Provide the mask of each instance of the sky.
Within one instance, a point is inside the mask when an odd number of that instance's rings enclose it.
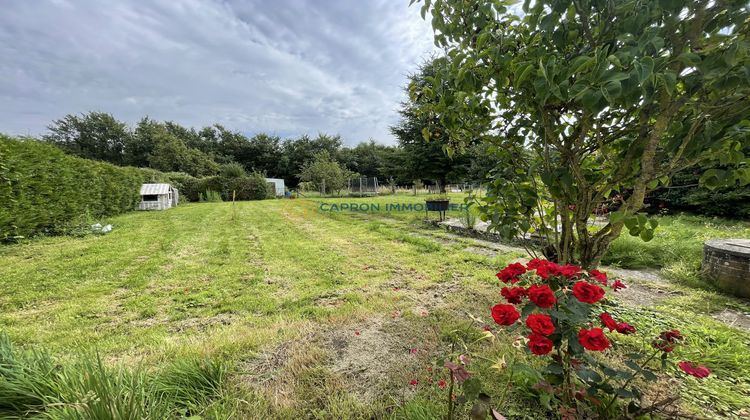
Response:
[[[398,121],[399,102],[406,98],[402,90],[408,74],[434,51],[431,26],[419,16],[419,4],[408,7],[409,0],[88,0],[3,0],[0,23],[0,133],[40,136],[51,122],[66,115],[102,110],[132,125],[145,115],[158,120],[168,120],[196,128],[217,123],[249,135],[264,132],[286,137],[320,133],[339,134],[348,146],[371,139],[387,144],[395,143],[388,127]]]

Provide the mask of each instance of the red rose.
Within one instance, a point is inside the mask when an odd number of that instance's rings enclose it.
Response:
[[[569,279],[573,278],[578,274],[582,272],[582,268],[574,265],[566,264],[568,265],[563,266],[559,268],[559,273]]]
[[[545,260],[537,259],[535,258],[528,262],[526,267],[530,270],[532,270],[536,269],[542,265],[546,264],[548,262]]]
[[[589,273],[591,277],[598,281],[600,283],[605,286],[607,286],[608,282],[607,276],[606,273],[596,270],[591,270]]]
[[[543,261],[543,263],[539,265],[536,269],[536,273],[542,278],[546,280],[550,277],[557,276],[561,274],[561,267],[553,262],[547,261]]]
[[[532,285],[527,289],[527,294],[530,300],[538,306],[542,308],[550,308],[554,306],[556,302],[556,299],[554,293],[549,286],[545,285]]]
[[[500,271],[496,275],[499,279],[505,283],[516,283],[518,280],[518,276],[526,272],[526,268],[522,264],[518,263],[512,263]]]
[[[679,368],[688,374],[694,376],[698,378],[704,378],[710,376],[711,371],[708,367],[695,365],[690,362],[683,361],[678,364]]]
[[[536,355],[544,355],[550,352],[553,348],[553,342],[546,337],[539,334],[533,333],[528,336],[529,341],[527,345],[531,352]]]
[[[676,330],[669,330],[665,331],[660,334],[660,338],[667,341],[671,343],[675,342],[675,340],[681,340],[684,338],[681,334],[680,331],[675,329]]]
[[[498,304],[491,308],[491,314],[493,318],[497,324],[502,325],[508,326],[514,324],[520,317],[520,315],[516,308],[512,305],[504,304]]]
[[[587,282],[588,281],[578,281],[573,287],[573,295],[580,301],[586,303],[592,304],[600,300],[605,294],[604,290],[600,287]]]
[[[679,331],[680,330],[669,330],[661,333],[657,339],[652,342],[652,346],[667,353],[673,351],[674,348],[677,342],[681,341],[683,337]]]
[[[617,324],[615,320],[608,313],[604,312],[599,317],[603,324],[611,331],[617,330]]]
[[[554,325],[550,316],[543,314],[532,314],[527,317],[526,321],[526,325],[530,328],[533,333],[544,336],[548,336],[553,333],[555,329]]]
[[[615,281],[612,285],[613,290],[616,291],[623,289],[627,287],[623,282],[619,280],[615,280]]]
[[[581,329],[579,332],[579,343],[586,349],[594,351],[603,351],[609,347],[610,343],[604,334],[602,328],[592,328],[590,329]]]
[[[516,304],[521,303],[523,297],[526,296],[526,289],[522,287],[512,287],[514,288],[503,287],[501,290],[501,294],[508,302],[512,304]]]
[[[626,335],[631,334],[636,332],[635,328],[629,324],[624,322],[619,322],[621,323],[617,323],[616,330],[619,333]]]

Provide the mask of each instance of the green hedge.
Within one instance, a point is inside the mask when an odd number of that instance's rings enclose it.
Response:
[[[0,214],[0,241],[15,237],[25,237],[40,233],[58,233],[73,225],[105,216],[110,216],[135,209],[140,199],[139,194],[140,185],[148,178],[148,173],[138,168],[120,167],[106,163],[70,156],[54,146],[30,139],[15,139],[0,134]]]
[[[652,211],[666,210],[671,211],[685,211],[701,215],[743,219],[750,218],[750,185],[719,188],[712,190],[699,186],[700,172],[684,171],[673,176],[671,187],[655,191],[649,195],[648,200]]]
[[[273,191],[262,175],[258,174],[252,174],[241,177],[233,177],[215,176],[200,178],[195,178],[188,175],[179,175],[169,174],[169,182],[173,184],[180,191],[180,197],[183,197],[190,201],[199,201],[201,194],[205,194],[208,191],[214,191],[219,193],[224,201],[231,201],[233,192],[236,194],[235,199],[239,201],[250,200],[261,200],[267,198],[272,197]]]

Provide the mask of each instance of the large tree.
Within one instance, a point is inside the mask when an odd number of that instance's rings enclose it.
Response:
[[[458,147],[457,151],[448,147],[453,143],[451,137],[436,114],[422,112],[423,107],[429,109],[440,102],[440,96],[432,96],[436,91],[433,86],[436,68],[435,63],[431,61],[423,64],[417,72],[409,76],[409,85],[405,88],[409,94],[409,100],[402,103],[399,112],[401,118],[397,125],[390,128],[393,135],[398,139],[399,145],[403,150],[404,166],[407,173],[412,179],[433,180],[438,182],[441,192],[445,192],[445,185],[451,181],[459,181],[466,177],[466,172],[469,163],[462,147]]]
[[[596,266],[611,242],[625,229],[648,240],[657,224],[640,214],[647,192],[669,182],[673,173],[692,166],[718,164],[727,169],[707,171],[701,181],[708,186],[746,184],[750,178],[749,160],[743,153],[750,130],[750,64],[748,32],[748,8],[746,0],[663,0],[655,1],[549,0],[526,1],[522,17],[508,10],[506,1],[425,0],[421,13],[431,13],[436,44],[445,50],[445,56],[437,62],[435,74],[427,88],[416,85],[411,97],[422,95],[433,97],[420,111],[427,117],[438,118],[454,140],[461,142],[476,138],[496,144],[504,154],[483,208],[495,229],[510,236],[535,232],[545,239],[544,255],[562,263],[578,262],[588,267]],[[624,199],[621,207],[604,226],[591,230],[590,216],[597,207],[619,193]]]
[[[68,153],[86,158],[106,161],[118,164],[124,164],[123,149],[130,140],[131,134],[126,124],[115,119],[111,114],[99,112],[89,112],[79,116],[70,114],[61,119],[55,121],[48,127],[49,133],[43,136],[44,140],[56,145]]]

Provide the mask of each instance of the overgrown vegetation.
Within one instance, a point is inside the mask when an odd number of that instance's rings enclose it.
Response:
[[[704,242],[710,239],[727,238],[750,238],[750,224],[746,221],[735,221],[718,218],[710,218],[686,215],[658,217],[659,225],[652,240],[645,243],[638,238],[627,235],[619,238],[613,243],[603,260],[605,264],[629,268],[658,268],[664,276],[693,287],[712,288],[701,279],[701,265]]]
[[[176,360],[155,371],[148,371],[144,366],[126,367],[107,366],[99,356],[94,354],[81,354],[74,360],[60,361],[42,349],[22,350],[13,345],[5,334],[0,334],[0,415],[4,418],[16,418],[41,417],[53,419],[137,419],[199,416],[213,411],[212,404],[221,398],[226,381],[227,369],[223,362],[193,358]]]

